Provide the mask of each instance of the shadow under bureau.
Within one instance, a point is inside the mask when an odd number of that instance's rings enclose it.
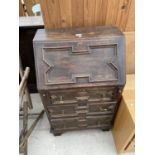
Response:
[[[37,87],[39,92],[51,126],[51,131],[56,135],[60,135],[63,131],[78,129],[99,128],[103,130],[107,130],[111,129],[116,111],[118,107],[125,81],[125,47],[124,36],[120,30],[115,27],[100,26],[98,27],[77,28],[67,29],[59,29],[51,30],[39,29],[36,34],[33,41],[34,51],[37,82]]]

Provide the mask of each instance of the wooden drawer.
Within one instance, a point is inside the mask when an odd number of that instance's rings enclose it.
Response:
[[[51,118],[67,117],[76,116],[81,116],[81,114],[90,115],[107,114],[113,114],[115,109],[116,103],[117,102],[82,102],[84,103],[80,102],[82,103],[68,104],[64,104],[52,105],[47,107],[49,114],[50,112]]]
[[[94,126],[94,128],[97,127],[102,127],[100,128],[104,127],[102,128],[106,127],[110,127],[111,126],[112,116],[113,115],[104,115],[102,116],[87,116],[87,123],[89,127],[93,128]]]
[[[116,103],[118,102],[98,102],[94,103],[89,103],[88,106],[88,112],[89,110],[88,115],[105,114],[113,114],[115,109]]]
[[[87,117],[82,119],[82,118],[77,117],[57,119],[52,119],[51,121],[52,125],[56,132],[56,130],[59,130],[63,131],[68,130],[76,129],[93,128],[99,128],[106,129],[104,128],[108,129],[109,128],[110,130],[111,126],[112,116],[110,115],[104,115],[100,116],[87,116]]]
[[[89,88],[81,89],[63,90],[53,91],[49,91],[50,104],[65,104],[78,103],[80,104],[88,102],[93,102],[100,101],[104,102],[111,101],[115,101],[118,97],[118,89],[113,87],[111,88],[106,87],[104,88]]]
[[[74,118],[59,119],[52,119],[51,121],[52,125],[55,130],[66,130],[69,129],[67,130],[77,129],[78,127],[78,118],[76,117],[77,118],[72,117]]]
[[[61,106],[57,105],[49,106],[47,107],[48,111],[50,114],[51,118],[67,117],[76,116],[77,116],[76,109],[76,105],[70,104],[72,105],[68,104],[66,105],[59,105]]]

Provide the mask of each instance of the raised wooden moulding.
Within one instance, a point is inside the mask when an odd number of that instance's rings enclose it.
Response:
[[[52,130],[56,133],[71,129],[92,128],[98,127],[104,129],[110,129],[112,122],[121,94],[125,81],[125,49],[124,36],[121,31],[114,27],[108,27],[96,27],[82,28],[66,29],[48,30],[42,29],[38,30],[33,41],[34,47],[35,60],[37,80],[37,85],[38,89],[41,94],[42,100],[50,122]],[[74,123],[76,119],[78,123]],[[103,116],[105,119],[101,120]],[[59,124],[58,126],[54,123]],[[108,123],[107,126],[106,119]],[[71,125],[72,127],[67,127]],[[66,123],[66,125],[62,125]]]

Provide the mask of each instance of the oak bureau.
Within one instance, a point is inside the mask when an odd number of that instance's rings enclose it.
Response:
[[[34,51],[37,82],[37,87],[50,123],[51,131],[55,135],[59,135],[65,131],[70,130],[78,129],[99,128],[103,130],[107,130],[111,129],[117,108],[118,108],[123,88],[126,80],[125,67],[125,39],[123,33],[118,28],[109,26],[99,26],[97,27],[78,28],[66,29],[61,29],[51,30],[39,29],[36,34],[33,41]]]

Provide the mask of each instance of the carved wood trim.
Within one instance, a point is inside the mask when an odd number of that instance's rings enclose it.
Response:
[[[90,83],[97,82],[107,82],[107,80],[107,79],[103,80],[105,79],[100,80],[98,79],[94,79],[92,74],[76,74],[71,74],[71,78],[63,81],[64,80],[59,81],[59,83],[53,82],[50,80],[49,82],[47,75],[49,71],[54,69],[55,66],[54,65],[52,62],[48,62],[48,61],[45,57],[45,49],[50,49],[55,51],[60,50],[64,51],[64,50],[68,51],[69,56],[70,55],[85,54],[83,55],[91,54],[93,51],[93,49],[97,49],[102,48],[104,49],[106,47],[113,47],[114,49],[114,58],[118,57],[117,56],[117,44],[105,45],[100,44],[98,45],[95,44],[94,46],[92,45],[87,45],[80,43],[79,44],[71,46],[66,46],[52,47],[54,46],[44,47],[42,49],[42,59],[44,63],[48,66],[45,72],[44,73],[45,85],[49,85],[54,84],[56,85],[61,84],[76,84],[78,80],[76,79],[81,78],[89,79],[86,82]],[[117,81],[118,79],[118,69],[116,64],[111,60],[108,61],[110,62],[105,62],[112,70],[113,71],[115,72],[115,77],[117,77],[113,79],[109,79],[108,81]],[[103,61],[105,61],[104,59],[103,57]],[[110,60],[110,57],[109,58]]]

